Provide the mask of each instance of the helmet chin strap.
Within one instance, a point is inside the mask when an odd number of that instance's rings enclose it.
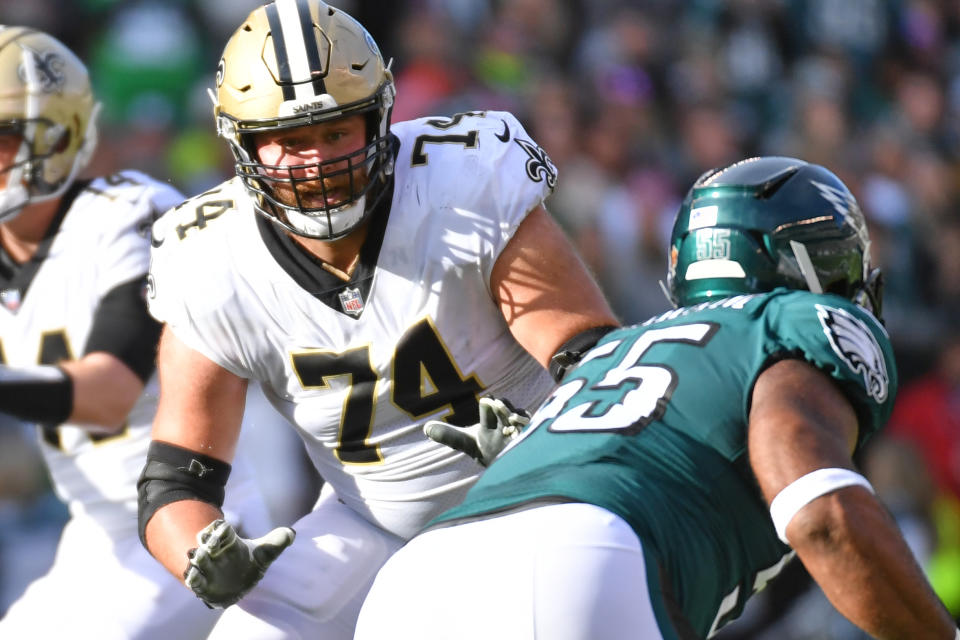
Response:
[[[662,292],[667,300],[675,309],[679,306],[677,302],[670,292],[667,286],[661,278],[658,283]]]
[[[292,231],[305,236],[326,240],[336,239],[349,233],[363,218],[366,202],[366,196],[363,196],[350,205],[342,207],[329,213],[329,225],[327,221],[327,214],[322,214],[315,216],[306,215],[292,208],[285,207],[283,212]]]
[[[816,274],[816,272],[805,246],[801,243],[790,239],[790,246],[796,258],[801,272],[807,284],[808,289],[813,293],[819,294],[823,292],[822,286]]]
[[[12,166],[7,173],[7,179],[6,186],[0,190],[0,222],[9,221],[18,215],[30,201],[30,194],[24,183],[25,170],[30,153],[30,141],[25,134],[13,162]]]
[[[0,190],[0,224],[13,219],[24,209],[28,202],[26,190],[21,184],[20,184]]]

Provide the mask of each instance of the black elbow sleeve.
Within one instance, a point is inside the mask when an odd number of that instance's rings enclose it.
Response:
[[[225,495],[224,488],[231,470],[230,464],[194,451],[154,440],[149,446],[146,463],[138,480],[138,526],[141,543],[146,547],[145,531],[147,524],[156,511],[167,504],[183,500],[195,500],[211,504],[218,508],[222,507]]]

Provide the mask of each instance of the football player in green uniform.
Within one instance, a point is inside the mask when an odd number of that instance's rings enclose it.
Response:
[[[361,613],[356,640],[405,639],[473,638],[574,640],[706,638],[742,612],[745,603],[797,555],[840,612],[874,637],[950,639],[960,635],[868,481],[857,472],[851,458],[888,419],[898,384],[891,343],[880,321],[880,273],[870,267],[869,240],[863,216],[847,187],[826,168],[787,157],[752,158],[703,175],[688,193],[677,216],[672,237],[667,289],[677,309],[644,323],[607,334],[569,373],[458,506],[437,518],[383,567]],[[507,408],[488,404],[485,416],[515,432]],[[455,427],[432,426],[447,441]],[[482,422],[471,434],[497,435]],[[475,451],[491,452],[489,437]]]

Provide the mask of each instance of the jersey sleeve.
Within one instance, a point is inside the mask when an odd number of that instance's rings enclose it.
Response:
[[[531,139],[521,124],[512,114],[505,112],[488,112],[484,123],[486,127],[479,131],[480,142],[486,149],[481,163],[482,171],[478,171],[472,194],[479,206],[490,206],[500,224],[504,240],[509,240],[513,232],[531,210],[542,203],[553,191],[557,184],[557,170],[544,150]]]
[[[221,225],[209,226],[224,212],[233,210],[233,203],[217,191],[199,195],[163,213],[152,225],[147,298],[149,312],[156,320],[165,324],[180,341],[222,367],[241,377],[250,376],[232,349],[232,334],[223,328],[232,324],[225,318],[233,293],[231,283],[224,279],[224,271],[230,260],[225,239],[219,231],[205,231]]]
[[[451,118],[425,118],[400,124],[398,128],[402,142],[398,163],[409,162],[412,184],[423,185],[431,202],[440,209],[447,211],[443,225],[452,232],[481,239],[480,253],[481,267],[488,281],[494,263],[528,213],[543,202],[557,185],[557,170],[544,150],[532,140],[515,116],[502,110],[459,114]]]
[[[772,355],[802,358],[833,378],[856,411],[860,425],[858,447],[886,424],[892,411],[898,383],[897,372],[891,343],[885,329],[870,313],[842,298],[835,296],[820,296],[804,292],[797,292],[780,299],[769,319],[772,326],[767,335],[779,336],[768,344],[767,349]]]
[[[102,236],[97,257],[101,268],[98,274],[98,292],[101,297],[105,296],[119,285],[147,274],[149,263],[150,243],[149,239],[151,224],[162,212],[183,200],[181,193],[171,186],[134,171],[124,171],[96,181],[92,186],[101,191],[103,215],[111,215],[112,219],[105,227],[108,231]]]

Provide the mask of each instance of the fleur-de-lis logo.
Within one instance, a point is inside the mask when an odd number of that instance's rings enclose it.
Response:
[[[24,47],[27,54],[25,62],[18,69],[18,74],[21,80],[25,83],[32,81],[38,82],[42,91],[46,93],[53,93],[61,90],[66,81],[66,76],[64,72],[65,61],[57,52],[42,52]],[[32,69],[28,70],[25,64],[30,64]]]
[[[540,182],[545,180],[548,186],[552,191],[555,187],[557,182],[557,172],[556,168],[545,151],[537,145],[529,141],[515,138],[515,142],[530,156],[525,165],[526,172],[529,178],[535,182]]]

